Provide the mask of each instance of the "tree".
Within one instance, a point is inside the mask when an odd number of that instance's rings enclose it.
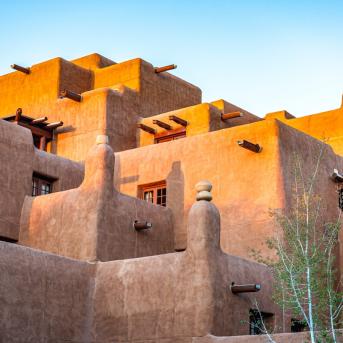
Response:
[[[323,150],[321,150],[312,175],[308,179],[304,175],[301,160],[296,154],[294,160],[294,195],[292,207],[287,211],[283,210],[273,211],[273,215],[278,223],[279,231],[275,236],[267,241],[267,246],[276,253],[277,259],[263,259],[260,254],[254,252],[255,257],[261,262],[269,264],[275,279],[274,290],[274,299],[282,308],[305,323],[309,331],[311,343],[326,342],[337,342],[337,330],[340,326],[340,321],[343,304],[342,294],[339,290],[342,285],[342,279],[338,279],[338,275],[335,265],[335,250],[338,245],[338,235],[341,225],[339,213],[336,223],[323,223],[323,207],[322,200],[314,192],[315,186],[322,157]]]

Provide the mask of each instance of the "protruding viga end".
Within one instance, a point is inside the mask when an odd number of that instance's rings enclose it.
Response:
[[[107,135],[97,135],[96,139],[96,143],[97,145],[102,144],[107,144],[109,143],[109,139]]]
[[[196,199],[198,201],[203,200],[207,201],[211,201],[212,199],[211,188],[212,190],[212,185],[209,181],[205,180],[201,180],[203,181],[198,182],[195,187],[197,192]]]

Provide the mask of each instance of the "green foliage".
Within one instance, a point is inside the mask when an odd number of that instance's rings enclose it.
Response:
[[[340,322],[342,306],[342,294],[338,290],[341,280],[338,280],[338,274],[335,268],[335,250],[338,245],[338,235],[341,225],[340,218],[334,223],[325,223],[325,209],[321,198],[314,193],[315,184],[321,159],[321,151],[314,173],[307,180],[304,176],[300,159],[295,155],[294,174],[294,188],[292,206],[287,212],[278,210],[271,212],[278,224],[279,231],[276,236],[267,240],[266,245],[277,255],[276,259],[265,259],[258,251],[253,251],[253,255],[257,261],[267,264],[271,268],[275,280],[273,299],[286,311],[305,322],[310,332],[312,343],[327,342],[337,342],[335,330],[340,327]]]

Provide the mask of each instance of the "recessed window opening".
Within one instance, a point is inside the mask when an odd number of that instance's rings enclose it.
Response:
[[[34,172],[32,178],[32,196],[36,196],[49,194],[53,192],[53,183],[56,179],[43,175]]]
[[[252,335],[261,335],[266,334],[267,329],[268,331],[272,328],[273,314],[260,311],[256,309],[250,309],[249,314],[249,334]]]
[[[139,186],[138,193],[139,197],[144,200],[152,203],[158,205],[163,206],[165,207],[167,203],[167,192],[166,183],[167,182],[163,181],[161,182],[144,185]]]
[[[171,141],[179,139],[186,137],[186,130],[183,128],[181,129],[171,131],[167,131],[160,134],[156,134],[154,140],[155,144]]]

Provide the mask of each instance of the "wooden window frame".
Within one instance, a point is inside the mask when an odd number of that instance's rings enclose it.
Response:
[[[54,186],[53,185],[56,180],[56,179],[51,177],[34,172],[32,176],[32,183],[31,196],[35,197],[36,196],[51,194],[53,191]],[[49,191],[47,192],[43,191],[43,186],[49,186]],[[36,182],[36,187],[35,185]]]
[[[186,137],[186,129],[183,127],[178,129],[169,131],[165,131],[161,133],[157,134],[155,134],[154,143],[157,144],[169,141],[180,139]]]
[[[159,182],[151,183],[143,185],[138,186],[138,197],[143,200],[153,203],[153,204],[165,207],[167,206],[167,186],[165,181],[161,181]],[[145,199],[145,193],[147,193],[148,192],[152,192],[152,201],[148,200]],[[165,194],[158,195],[158,190],[165,190]],[[163,197],[165,197],[165,202],[163,201]],[[159,203],[159,197],[160,198],[160,202],[162,203]]]

